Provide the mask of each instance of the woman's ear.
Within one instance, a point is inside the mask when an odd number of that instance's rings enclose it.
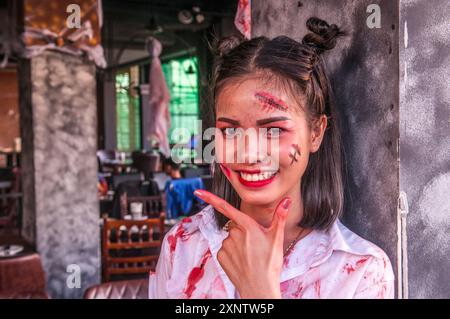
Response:
[[[311,150],[310,148],[311,153],[315,153],[319,148],[322,142],[326,128],[327,128],[327,116],[323,114],[318,119],[314,120],[313,119],[311,130]]]

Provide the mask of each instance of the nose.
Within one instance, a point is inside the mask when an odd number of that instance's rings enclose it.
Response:
[[[238,141],[238,147],[236,148],[237,154],[238,163],[245,163],[249,164],[262,163],[265,161],[268,156],[266,147],[260,143],[263,142],[259,140],[258,135],[252,132],[247,130],[243,137]]]

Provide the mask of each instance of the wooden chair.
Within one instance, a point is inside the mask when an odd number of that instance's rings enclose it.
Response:
[[[155,154],[150,154],[135,152],[132,154],[133,160],[133,165],[136,169],[144,174],[146,180],[148,180],[152,178],[154,172],[158,170],[157,169],[159,165],[159,161],[160,161],[159,155]]]
[[[143,215],[149,218],[159,218],[160,214],[165,211],[166,206],[165,193],[155,196],[129,196],[125,193],[121,195],[120,202],[120,206],[121,216],[122,220],[126,214],[130,211],[130,204],[134,202],[139,202],[143,204]]]
[[[102,264],[103,282],[111,281],[111,275],[140,274],[147,274],[150,270],[154,271],[159,256],[164,230],[165,213],[160,213],[159,217],[142,220],[121,220],[104,218],[102,237]]]

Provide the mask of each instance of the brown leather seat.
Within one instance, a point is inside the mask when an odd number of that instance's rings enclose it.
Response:
[[[9,258],[0,258],[0,298],[5,298],[9,299],[14,298],[25,299],[33,297],[34,298],[48,298],[46,291],[46,285],[45,274],[40,257],[37,253],[26,254],[26,255]]]
[[[148,279],[135,279],[133,280],[113,281],[93,286],[89,288],[85,291],[84,298],[87,299],[148,299]]]
[[[30,292],[22,291],[4,291],[0,292],[0,299],[49,299],[49,295],[46,292],[42,291],[28,291]]]

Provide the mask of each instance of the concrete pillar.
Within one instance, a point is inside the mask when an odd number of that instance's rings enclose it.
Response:
[[[86,288],[100,281],[100,248],[99,207],[96,185],[97,179],[96,142],[97,130],[95,66],[79,58],[65,54],[47,51],[28,61],[22,61],[20,65],[21,119],[23,146],[23,190],[24,196],[23,235],[34,244],[41,257],[47,276],[47,288],[52,298],[80,298]],[[79,273],[80,283],[78,287],[76,277]]]
[[[450,33],[449,25],[450,1],[440,0],[429,2],[412,0],[400,2],[400,36],[398,40],[400,51],[400,167],[400,188],[407,200],[408,208],[403,239],[407,254],[403,261],[404,275],[407,279],[404,286],[410,298],[450,298],[450,279],[449,275],[450,261],[450,145]]]

